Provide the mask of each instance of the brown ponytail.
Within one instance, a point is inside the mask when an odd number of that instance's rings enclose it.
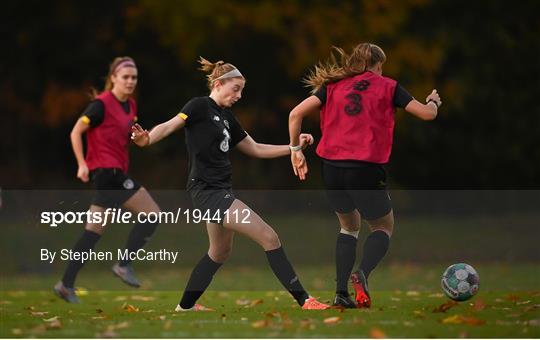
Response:
[[[338,47],[332,47],[332,51],[329,59],[325,62],[319,62],[303,81],[307,87],[311,87],[311,93],[315,93],[320,87],[340,80],[346,78],[360,74],[364,72],[369,68],[375,65],[379,62],[383,63],[387,60],[384,52],[379,46],[369,43],[361,43],[352,49],[351,53],[347,54],[344,50]]]

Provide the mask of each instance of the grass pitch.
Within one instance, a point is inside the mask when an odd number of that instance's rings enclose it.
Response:
[[[80,292],[82,303],[78,305],[69,305],[55,297],[50,289],[55,278],[51,276],[28,276],[3,280],[0,295],[1,337],[76,337],[229,338],[326,338],[399,337],[410,338],[441,337],[448,338],[461,337],[540,338],[540,292],[538,264],[516,266],[484,265],[476,266],[481,276],[481,289],[477,296],[467,302],[453,303],[441,294],[438,283],[442,266],[393,265],[378,268],[371,278],[373,305],[372,309],[348,310],[302,311],[286,292],[279,290],[279,285],[268,269],[226,268],[217,275],[209,291],[202,296],[201,303],[216,310],[211,312],[173,312],[188,273],[147,272],[141,273],[146,288],[179,286],[178,290],[127,290],[107,272],[82,273],[79,283],[88,287]],[[332,275],[333,267],[299,268],[299,274],[310,293],[328,303],[333,296],[332,289],[333,282],[322,278]],[[251,290],[254,285],[269,290],[259,291]],[[104,286],[123,290],[103,290]],[[312,290],[320,286],[324,290]]]

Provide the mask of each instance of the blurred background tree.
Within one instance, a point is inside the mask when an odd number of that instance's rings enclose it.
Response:
[[[161,0],[75,2],[64,0],[46,2],[34,1],[4,3],[0,23],[4,39],[0,69],[0,112],[2,131],[0,185],[6,188],[78,188],[86,186],[75,179],[76,167],[69,142],[69,131],[88,102],[89,87],[102,88],[108,64],[115,56],[130,55],[138,62],[140,78],[137,94],[141,123],[146,129],[171,117],[192,97],[207,94],[204,74],[197,70],[197,56],[230,62],[240,68],[248,80],[243,99],[233,109],[244,128],[259,142],[288,144],[287,120],[289,111],[309,93],[300,81],[315,63],[328,57],[332,45],[350,48],[363,40],[378,43],[389,56],[383,72],[401,83],[420,101],[433,89],[438,89],[445,103],[434,122],[419,121],[398,110],[393,157],[389,166],[393,187],[409,188],[539,188],[540,152],[536,142],[540,126],[540,106],[536,98],[540,92],[540,1],[473,1],[388,0],[354,1],[261,1]],[[131,173],[147,187],[153,189],[176,189],[184,187],[187,167],[186,152],[182,132],[146,150],[132,149]],[[308,152],[312,173],[306,184],[300,184],[292,174],[288,158],[276,160],[253,160],[234,152],[235,187],[245,189],[321,188],[318,162],[313,149]],[[312,117],[304,126],[304,130],[320,137],[317,117]]]

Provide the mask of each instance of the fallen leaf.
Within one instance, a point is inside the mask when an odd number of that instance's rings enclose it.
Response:
[[[428,297],[433,298],[443,298],[444,296],[444,294],[442,293],[435,293],[428,295]]]
[[[126,305],[122,308],[128,312],[139,312],[139,308],[137,308],[130,304],[124,304]]]
[[[401,299],[400,298],[392,297],[391,296],[391,301],[401,301]]]
[[[103,313],[103,310],[99,308],[97,308],[96,311],[98,314]]]
[[[332,324],[336,324],[340,322],[341,318],[342,317],[336,316],[334,317],[329,317],[324,319],[323,321],[324,323],[329,325]]]
[[[413,313],[416,318],[420,318],[421,319],[425,318],[425,314],[421,311],[419,310],[415,310]]]
[[[407,291],[406,294],[408,296],[418,296],[421,294],[417,291]]]
[[[11,329],[12,334],[17,335],[22,335],[23,332],[22,331],[20,328],[15,328]]]
[[[269,323],[269,321],[267,320],[259,320],[257,321],[256,321],[251,324],[253,328],[259,329],[260,328],[264,328],[268,327]]]
[[[23,308],[26,310],[33,310],[36,308],[33,306],[28,306]]]
[[[3,301],[0,301],[0,305],[11,304],[12,304],[12,301],[5,300],[1,300]]]
[[[112,301],[124,301],[128,298],[126,296],[118,296]]]
[[[472,308],[473,311],[478,312],[483,310],[486,308],[486,304],[481,299],[477,299],[474,301],[475,302],[471,304]]]
[[[329,310],[340,310],[338,311],[343,312],[345,309],[345,307],[338,305],[331,305],[326,309]]]
[[[415,324],[412,322],[408,321],[404,321],[403,324],[404,326],[409,327],[413,327]]]
[[[485,324],[485,320],[483,320],[473,317],[467,317],[460,315],[453,315],[442,320],[441,322],[444,324],[464,324],[476,326],[477,325],[481,325]]]
[[[449,301],[443,304],[442,304],[434,309],[433,308],[433,313],[444,313],[454,306],[458,305],[458,303],[456,301],[450,300]]]
[[[534,305],[525,307],[524,310],[524,312],[528,312],[533,310],[536,309],[540,308],[540,304],[536,304]]]
[[[170,329],[172,325],[172,321],[171,320],[167,320],[164,324],[163,328],[164,330],[168,330]]]
[[[145,296],[135,295],[130,297],[132,300],[141,301],[154,301],[155,299],[155,297]]]
[[[249,305],[251,302],[251,300],[247,299],[238,299],[234,302],[238,305],[243,306]]]
[[[60,320],[56,317],[55,318],[51,318],[52,321],[46,321],[45,326],[47,330],[54,329],[58,329],[62,328],[62,324]]]
[[[165,315],[161,315],[158,317],[160,321],[161,319],[162,321],[166,319],[166,316]]]
[[[369,333],[370,338],[377,339],[383,339],[387,337],[386,334],[380,329],[375,327],[370,330],[370,335]]]
[[[262,304],[264,301],[261,299],[257,299],[252,301],[251,301],[249,305],[250,306],[245,306],[248,307],[253,307],[257,305]]]
[[[475,317],[462,317],[463,321],[465,324],[474,326],[481,325],[485,324],[486,322],[485,320],[479,319]]]
[[[47,319],[43,319],[43,321],[48,322],[53,322],[58,320],[58,316],[54,316],[54,317]]]
[[[446,318],[441,321],[444,324],[458,324],[462,323],[461,318],[459,315],[453,315],[451,316]]]
[[[517,302],[516,305],[523,305],[528,304],[532,301],[528,300],[527,300],[525,301]]]
[[[268,317],[271,318],[276,317],[280,317],[280,313],[278,312],[269,312],[265,314],[267,318]]]
[[[129,322],[125,321],[117,324],[109,325],[107,328],[107,330],[113,331],[114,330],[128,328],[129,326]]]
[[[48,314],[50,312],[42,312],[36,311],[38,312],[31,312],[30,314],[33,316],[44,316]]]
[[[107,316],[95,316],[91,318],[97,320],[103,319],[107,319]]]

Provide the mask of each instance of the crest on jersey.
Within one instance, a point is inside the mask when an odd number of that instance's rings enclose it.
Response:
[[[229,122],[227,120],[223,120],[224,124],[225,125],[227,129],[230,129]]]
[[[134,188],[134,182],[130,179],[126,179],[123,183],[123,187],[128,190],[130,190]]]
[[[223,129],[223,133],[224,137],[223,141],[220,144],[220,150],[223,152],[228,152],[229,150],[229,145],[230,135],[227,129]]]

